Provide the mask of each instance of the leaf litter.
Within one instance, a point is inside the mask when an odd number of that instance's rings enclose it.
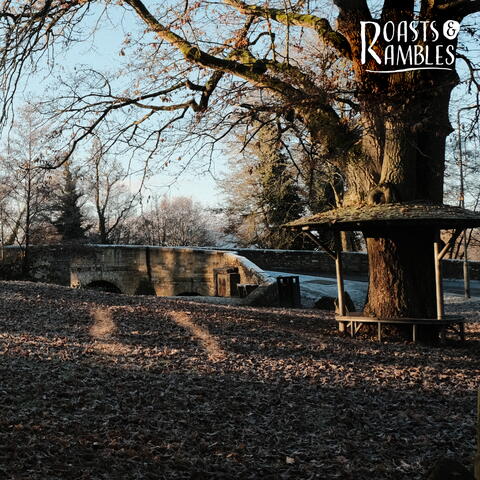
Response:
[[[315,479],[421,479],[439,457],[453,457],[468,467],[474,454],[476,390],[480,379],[480,323],[476,323],[479,303],[451,305],[474,321],[467,326],[467,343],[452,340],[444,347],[425,346],[399,341],[380,343],[361,337],[353,339],[339,336],[331,314],[317,311],[211,305],[187,300],[120,295],[23,282],[0,282],[0,477],[12,479]]]

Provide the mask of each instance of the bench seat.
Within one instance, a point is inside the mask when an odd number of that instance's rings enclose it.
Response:
[[[398,325],[400,324],[412,326],[412,341],[417,342],[417,330],[418,326],[440,326],[440,339],[443,344],[446,339],[446,333],[449,329],[459,336],[463,342],[465,339],[465,318],[460,316],[452,315],[448,315],[441,319],[409,318],[383,318],[369,317],[365,316],[361,313],[350,313],[347,315],[337,315],[336,320],[339,324],[340,331],[344,331],[347,329],[352,337],[361,329],[364,324],[377,324],[377,331],[378,341],[382,341],[382,325]]]

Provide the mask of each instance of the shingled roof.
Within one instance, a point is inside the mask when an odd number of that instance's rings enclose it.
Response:
[[[362,205],[337,208],[313,215],[301,218],[283,226],[287,228],[303,230],[314,230],[319,227],[328,227],[338,230],[346,231],[351,230],[363,230],[372,228],[379,229],[397,227],[412,227],[429,226],[441,229],[466,228],[480,227],[480,213],[452,206],[429,203],[409,202],[407,203],[397,203],[374,205]]]

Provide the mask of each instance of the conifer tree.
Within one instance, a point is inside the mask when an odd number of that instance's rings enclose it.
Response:
[[[243,245],[254,245],[264,248],[301,248],[296,235],[279,227],[290,221],[301,217],[304,212],[304,202],[301,196],[298,182],[292,171],[292,167],[282,149],[279,130],[276,125],[267,123],[258,129],[258,140],[250,144],[246,149],[244,157],[241,162],[235,154],[234,164],[229,176],[223,181],[221,186],[227,197],[230,233],[234,233]]]
[[[61,237],[62,241],[73,241],[84,240],[87,229],[84,225],[84,219],[79,202],[83,194],[78,191],[77,180],[72,172],[69,164],[67,163],[64,168],[62,189],[57,201],[53,209],[60,215],[53,223]]]

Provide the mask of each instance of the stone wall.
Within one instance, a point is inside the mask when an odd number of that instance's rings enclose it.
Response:
[[[234,251],[247,258],[264,270],[309,274],[314,275],[331,274],[335,274],[335,262],[324,252],[320,251],[284,250],[238,249]],[[345,273],[362,275],[368,273],[368,260],[366,254],[354,252],[346,252],[343,254],[344,262],[344,269]]]
[[[331,274],[335,274],[335,266],[334,262],[326,253],[321,251],[283,250],[255,249],[237,249],[234,251],[247,258],[264,270],[309,274],[314,275]],[[343,265],[344,273],[354,276],[366,276],[368,273],[368,259],[366,253],[360,252],[343,252]],[[444,260],[442,266],[444,278],[463,278],[463,262],[460,260]],[[480,262],[474,261],[469,262],[469,271],[472,280],[480,280]]]
[[[34,280],[67,285],[83,286],[94,281],[105,281],[115,284],[124,293],[146,292],[153,289],[159,295],[175,295],[194,292],[203,295],[215,295],[214,269],[229,266],[236,266],[240,269],[242,283],[262,283],[258,278],[259,269],[316,275],[335,274],[335,266],[333,261],[325,252],[315,251],[293,251],[248,249],[226,250],[218,251],[196,248],[171,248],[137,246],[53,245],[32,247],[30,275]],[[21,250],[17,247],[6,247],[3,251],[3,259],[0,263],[0,273],[3,278],[20,278],[20,260]],[[346,275],[359,276],[366,276],[368,269],[367,254],[344,252],[344,270]],[[444,278],[463,278],[463,262],[454,260],[444,260],[443,265]],[[480,280],[480,262],[470,262],[469,266],[471,279]]]
[[[41,282],[52,283],[63,285],[70,285],[70,273],[72,257],[77,254],[86,255],[93,254],[92,250],[88,246],[80,245],[47,245],[45,246],[33,246],[31,249],[28,275],[30,279]],[[9,246],[2,249],[0,265],[0,274],[3,279],[17,279],[22,278],[21,267],[21,262],[22,252],[20,248],[15,246]]]
[[[103,287],[126,294],[149,294],[161,296],[193,295],[216,296],[216,274],[218,270],[236,268],[240,277],[240,283],[259,285],[242,303],[260,305],[274,305],[278,303],[278,292],[276,280],[264,274],[262,270],[250,261],[234,252],[189,248],[172,248],[141,246],[81,245],[64,245],[62,246],[35,246],[31,249],[29,265],[29,278],[38,281],[71,286],[75,288]],[[21,250],[17,247],[6,247],[3,251],[3,260],[0,264],[3,278],[8,279],[21,278]]]
[[[442,265],[443,277],[446,278],[455,278],[459,279],[463,278],[463,266],[464,264],[462,260],[444,260]],[[480,280],[480,261],[471,261],[468,263],[469,267],[470,278],[473,280]]]

